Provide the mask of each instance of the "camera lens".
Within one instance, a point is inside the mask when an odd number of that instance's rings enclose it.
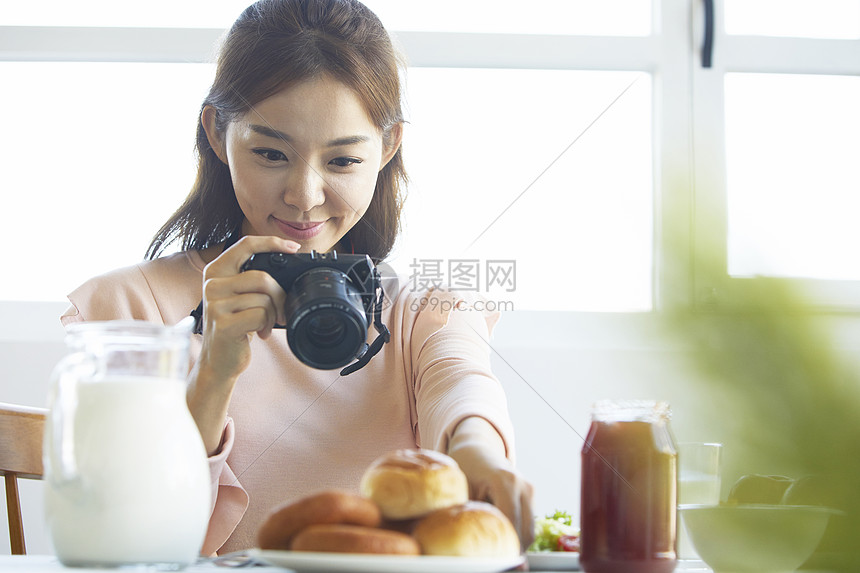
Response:
[[[316,313],[307,319],[307,332],[308,340],[317,346],[325,348],[330,348],[335,347],[344,340],[347,331],[340,313],[320,311]]]
[[[309,366],[320,369],[332,369],[344,366],[363,353],[366,345],[368,322],[361,295],[356,287],[349,281],[344,273],[330,267],[318,267],[308,271],[296,279],[288,293],[285,311],[287,318],[287,339],[291,349],[298,359]]]

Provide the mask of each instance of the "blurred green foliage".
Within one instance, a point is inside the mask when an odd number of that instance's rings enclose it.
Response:
[[[732,440],[725,454],[735,456],[735,467],[778,467],[777,474],[789,467],[793,478],[805,478],[804,499],[843,510],[846,516],[833,518],[814,565],[827,568],[860,571],[860,544],[853,539],[860,536],[860,376],[845,355],[840,355],[826,319],[811,310],[802,293],[776,278],[734,279],[731,293],[722,304],[704,309],[677,309],[665,312],[669,333],[688,344],[701,381],[728,398],[726,416],[732,418]],[[710,264],[708,259],[698,255],[696,264]],[[703,411],[714,406],[703,402]],[[715,273],[722,269],[707,269]]]

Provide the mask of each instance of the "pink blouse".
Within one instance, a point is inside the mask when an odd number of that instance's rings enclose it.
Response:
[[[466,297],[439,289],[416,293],[406,284],[397,292],[386,293],[388,301],[382,317],[391,332],[391,340],[363,369],[342,378],[337,370],[315,370],[297,361],[288,346],[283,331],[275,331],[268,340],[252,338],[252,364],[239,378],[232,397],[220,451],[210,458],[213,489],[213,508],[202,554],[222,553],[256,546],[256,532],[267,513],[277,506],[326,487],[357,491],[363,471],[376,457],[394,449],[421,447],[444,451],[457,423],[469,416],[482,416],[495,426],[505,442],[510,459],[514,457],[513,435],[505,394],[490,368],[488,337],[499,315],[474,311]],[[72,306],[61,318],[62,322],[135,319],[173,325],[189,314],[201,301],[203,261],[197,251],[187,251],[124,268],[90,280],[69,295]],[[201,337],[193,334],[192,357],[199,355]],[[375,329],[369,328],[368,341],[376,337]]]

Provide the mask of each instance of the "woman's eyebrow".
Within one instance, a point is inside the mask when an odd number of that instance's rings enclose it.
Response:
[[[249,124],[249,128],[253,131],[262,135],[277,139],[289,144],[294,141],[289,135],[281,131],[275,129],[269,126],[256,124]],[[351,135],[337,138],[326,143],[325,147],[339,147],[363,143],[370,141],[370,137],[366,135]]]
[[[281,140],[287,143],[292,143],[292,138],[287,134],[277,130],[269,126],[256,124],[249,124],[249,129],[254,132],[258,133],[262,135]]]
[[[325,145],[328,147],[336,147],[345,146],[368,142],[371,138],[365,135],[353,135],[339,138],[330,141]]]

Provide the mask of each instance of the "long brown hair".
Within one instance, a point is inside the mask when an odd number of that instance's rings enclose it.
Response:
[[[327,74],[351,88],[364,104],[372,121],[380,129],[387,145],[393,127],[403,121],[400,87],[400,59],[383,25],[373,12],[356,0],[261,0],[244,10],[226,35],[219,53],[214,81],[201,107],[212,106],[216,111],[216,129],[223,133],[229,123],[248,111],[256,104],[292,84]],[[156,258],[172,241],[181,240],[182,249],[201,249],[221,243],[240,225],[244,217],[236,198],[229,169],[216,155],[198,118],[196,145],[198,164],[196,180],[186,200],[155,235],[146,253],[147,258]],[[373,197],[364,215],[345,237],[356,253],[369,254],[377,263],[390,253],[399,231],[402,200],[401,187],[407,179],[400,148],[395,155],[379,173]]]

